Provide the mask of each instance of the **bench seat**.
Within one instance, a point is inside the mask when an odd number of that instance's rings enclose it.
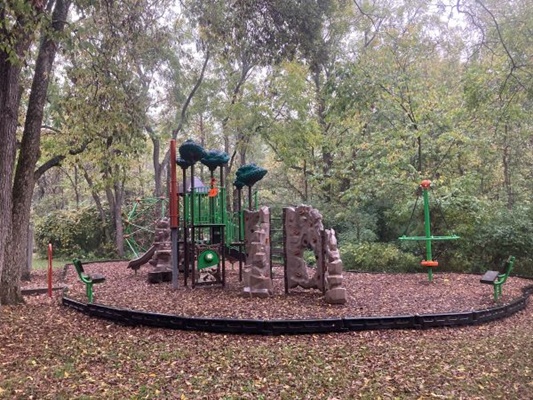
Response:
[[[86,293],[89,303],[93,303],[93,285],[104,282],[107,279],[102,274],[96,273],[90,275],[85,272],[82,264],[79,259],[74,259],[73,264],[80,279],[82,283],[84,283],[86,287]]]
[[[510,256],[505,262],[503,266],[502,271],[496,271],[492,270],[486,271],[484,275],[481,277],[480,282],[484,284],[489,284],[493,285],[494,291],[494,300],[497,301],[502,293],[502,286],[506,281],[513,269],[514,265],[515,258],[514,256]]]
[[[490,270],[485,272],[480,281],[481,283],[488,284],[493,284],[498,277],[498,276],[500,273],[501,272],[497,271]]]

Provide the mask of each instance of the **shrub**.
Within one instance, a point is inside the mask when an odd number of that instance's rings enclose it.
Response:
[[[37,252],[43,257],[47,254],[48,243],[52,243],[54,255],[62,257],[102,257],[110,255],[108,250],[110,246],[105,243],[105,233],[98,213],[95,206],[91,207],[84,207],[77,210],[59,210],[48,214],[36,222],[35,231],[35,240]]]
[[[353,270],[369,272],[417,272],[420,260],[415,255],[403,252],[396,246],[390,243],[365,242],[360,244],[346,243],[339,248],[345,270]]]

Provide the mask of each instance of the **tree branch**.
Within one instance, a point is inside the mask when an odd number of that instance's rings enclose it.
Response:
[[[67,157],[64,153],[60,155],[56,155],[51,158],[39,167],[34,171],[34,178],[36,182],[45,172],[54,167],[60,165],[62,161]],[[76,155],[82,153],[87,147],[90,142],[91,141],[87,140],[78,148],[69,150],[68,153],[70,155]]]

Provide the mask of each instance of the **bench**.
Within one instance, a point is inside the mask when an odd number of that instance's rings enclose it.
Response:
[[[86,293],[89,303],[93,303],[93,285],[96,284],[101,283],[105,281],[105,277],[100,274],[94,274],[90,275],[85,272],[82,265],[81,261],[78,259],[74,259],[73,264],[81,281],[85,284],[86,288]]]
[[[494,300],[497,301],[502,293],[502,286],[506,281],[514,266],[515,256],[510,256],[505,262],[503,266],[502,271],[494,271],[490,270],[485,272],[485,274],[481,277],[480,282],[484,284],[489,284],[493,285],[494,291]]]

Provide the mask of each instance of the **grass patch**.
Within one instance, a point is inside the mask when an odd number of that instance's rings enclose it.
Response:
[[[41,258],[37,256],[34,256],[32,260],[32,269],[36,270],[40,270],[47,269],[48,267],[48,259],[46,258]],[[52,260],[52,264],[53,268],[56,268],[62,266],[67,263],[71,263],[72,261],[71,259],[65,258],[53,258]]]

